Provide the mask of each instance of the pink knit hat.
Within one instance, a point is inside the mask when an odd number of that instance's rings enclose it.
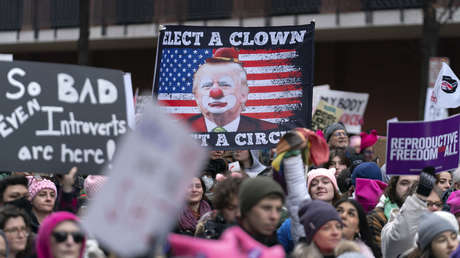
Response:
[[[71,213],[67,212],[55,212],[45,218],[41,224],[37,236],[35,243],[37,254],[37,258],[46,258],[53,257],[50,244],[50,238],[55,227],[60,223],[64,221],[73,221],[77,223],[79,221],[78,217]],[[85,239],[82,243],[79,258],[83,257],[83,253],[85,248]]]
[[[360,149],[361,153],[365,148],[372,146],[377,142],[378,138],[376,130],[373,130],[369,133],[371,134],[364,133],[366,132],[361,132],[360,137],[361,135],[361,145]]]
[[[219,240],[212,240],[196,238],[188,236],[176,234],[169,234],[169,240],[173,255],[180,257],[206,257],[211,258],[230,257],[241,258],[245,257],[274,258],[278,258],[285,257],[285,253],[283,249],[279,244],[272,247],[268,247],[255,240],[239,227],[235,226],[225,230]]]
[[[39,179],[32,177],[28,177],[29,181],[28,192],[29,190],[29,200],[33,200],[34,198],[41,190],[46,189],[50,189],[57,193],[57,190],[55,184],[51,181],[47,179]],[[55,197],[56,199],[56,194]]]
[[[361,136],[355,135],[354,135],[349,138],[349,145],[350,147],[361,146]]]
[[[381,196],[387,186],[387,184],[381,181],[364,178],[356,178],[356,185],[355,198],[361,205],[365,211],[367,213],[375,208],[378,203]]]
[[[450,207],[450,212],[455,215],[456,214],[460,212],[460,190],[458,190],[451,193],[447,201],[447,203]]]
[[[310,188],[310,184],[313,179],[320,176],[327,177],[331,181],[334,186],[335,190],[338,192],[339,190],[335,176],[336,169],[334,168],[327,169],[323,168],[317,168],[319,169],[314,169],[308,172],[307,175],[307,185],[308,189]]]
[[[89,198],[93,198],[100,190],[103,185],[107,179],[107,177],[105,176],[89,175],[84,181],[84,189],[88,197]]]

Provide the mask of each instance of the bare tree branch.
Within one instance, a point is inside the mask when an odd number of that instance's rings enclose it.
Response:
[[[454,3],[455,3],[459,0],[448,0],[448,2],[442,13],[440,15],[438,20],[440,24],[444,24],[448,22],[450,20],[452,20],[453,14],[459,7],[460,6],[455,6],[454,8]]]

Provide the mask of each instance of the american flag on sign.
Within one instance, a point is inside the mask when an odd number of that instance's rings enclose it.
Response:
[[[249,92],[246,108],[242,113],[247,116],[275,123],[287,122],[294,113],[302,108],[302,100],[303,93],[301,85],[301,70],[292,64],[292,60],[298,56],[296,50],[290,49],[278,49],[276,50],[239,50],[239,59],[247,73]],[[167,112],[185,119],[201,113],[192,94],[193,76],[199,66],[205,63],[206,58],[212,57],[214,49],[210,48],[204,49],[164,48],[161,53],[158,89],[157,88],[159,102]]]

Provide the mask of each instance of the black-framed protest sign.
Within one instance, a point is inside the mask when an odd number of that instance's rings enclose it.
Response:
[[[194,137],[201,142],[201,146],[213,149],[256,149],[273,147],[288,130],[297,127],[310,127],[311,122],[313,66],[314,22],[308,25],[271,27],[214,27],[192,26],[165,26],[160,32],[153,89],[155,97],[167,112],[188,123],[192,129]]]
[[[123,72],[115,70],[95,68],[72,65],[16,61],[14,62],[0,62],[0,108],[0,140],[4,150],[0,156],[0,169],[6,171],[22,171],[48,173],[66,173],[74,166],[78,167],[79,173],[88,174],[97,174],[102,172],[104,166],[110,162],[116,150],[116,139],[128,131],[127,99]]]

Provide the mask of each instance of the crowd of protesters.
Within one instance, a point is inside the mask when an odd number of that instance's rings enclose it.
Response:
[[[181,249],[176,254],[198,255],[193,239],[207,239],[212,240],[225,239],[231,228],[238,227],[249,236],[268,249],[258,246],[263,253],[280,244],[285,252],[278,257],[451,257],[455,257],[459,241],[458,234],[460,218],[460,169],[435,173],[433,167],[427,167],[418,175],[409,175],[388,176],[374,149],[379,137],[375,130],[357,135],[349,135],[342,123],[334,123],[323,131],[314,132],[306,129],[292,130],[282,138],[276,149],[269,151],[244,150],[240,151],[212,151],[209,163],[201,177],[194,178],[189,188],[185,205],[180,215],[174,232],[192,237],[190,241],[181,241],[172,238],[170,250],[173,256],[175,249]],[[235,162],[239,163],[237,171],[228,167]],[[219,257],[217,249],[214,254]],[[227,256],[222,252],[221,257]]]
[[[373,131],[352,136],[348,134],[342,123],[336,123],[319,132],[301,128],[288,132],[273,150],[210,151],[208,162],[201,174],[193,178],[189,185],[184,203],[168,239],[161,248],[162,257],[352,257],[456,257],[459,240],[458,235],[460,220],[460,169],[434,174],[434,168],[427,167],[418,175],[387,176],[385,172],[385,165],[379,167],[374,147],[378,140],[377,132]],[[103,176],[79,176],[76,167],[65,175],[41,175],[22,172],[4,172],[0,181],[0,257],[78,258],[83,257],[115,257],[108,248],[100,245],[101,241],[90,237],[79,224],[79,217],[84,216],[86,207],[100,190],[107,178]],[[200,250],[207,255],[200,256]]]

